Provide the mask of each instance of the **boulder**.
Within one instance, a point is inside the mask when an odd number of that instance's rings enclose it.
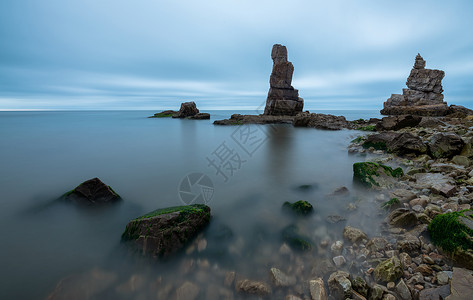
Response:
[[[330,293],[330,297],[336,300],[343,300],[351,297],[352,293],[352,286],[350,280],[350,275],[346,272],[342,271],[338,271],[331,274],[328,280],[328,285]]]
[[[372,162],[359,162],[353,164],[353,169],[354,175],[353,177],[354,181],[359,183],[367,187],[389,187],[394,185],[403,174],[402,168],[394,169],[388,166]]]
[[[408,287],[404,281],[404,279],[401,279],[397,285],[395,286],[395,290],[401,300],[411,300],[412,298],[411,292],[410,291]]]
[[[364,239],[368,239],[366,234],[361,230],[360,229],[349,226],[346,226],[343,231],[343,234],[344,238],[348,240],[352,243],[356,243],[361,241]]]
[[[272,281],[276,287],[285,287],[295,285],[296,281],[296,277],[292,276],[289,276],[279,269],[277,268],[271,268],[270,271],[270,276]]]
[[[193,102],[187,102],[181,103],[181,105],[180,109],[177,114],[176,114],[171,117],[176,118],[185,118],[193,116],[199,113],[199,111],[196,106],[195,102],[191,101]]]
[[[450,287],[449,285],[445,285],[443,286],[434,288],[430,288],[426,289],[420,291],[419,296],[419,300],[431,300],[448,299],[447,297],[451,294],[450,291]],[[465,299],[463,298],[458,298],[461,299]]]
[[[471,299],[473,292],[473,273],[472,271],[461,268],[454,267],[453,270],[450,289],[451,295],[445,298],[445,300],[454,300],[467,299]]]
[[[456,155],[460,154],[465,144],[465,143],[459,135],[451,132],[447,133],[440,132],[433,135],[429,141],[429,151],[432,157],[437,158],[445,157],[450,158]]]
[[[454,261],[455,261],[460,265],[469,269],[473,270],[473,210],[463,210],[465,211],[453,212],[436,215],[428,226],[427,230],[428,230],[432,241],[435,245],[440,247],[445,251],[450,254]]]
[[[425,145],[421,138],[410,133],[402,133],[396,137],[387,144],[387,150],[390,152],[402,155],[409,154],[413,153],[419,155],[426,153],[428,149],[427,145]]]
[[[312,205],[308,202],[307,201],[299,200],[299,201],[292,203],[286,201],[283,205],[282,208],[293,213],[297,215],[302,215],[300,216],[311,214],[314,210]]]
[[[382,118],[381,122],[377,123],[376,128],[378,131],[387,130],[397,130],[408,127],[414,127],[418,125],[421,121],[423,117],[412,115],[401,115],[399,116],[391,116]]]
[[[399,259],[395,256],[394,256],[378,264],[374,271],[374,278],[377,282],[381,282],[388,283],[386,282],[396,281],[403,276],[403,268]]]
[[[292,224],[285,227],[282,231],[282,237],[285,242],[292,248],[296,250],[303,251],[307,251],[312,249],[312,244],[309,238],[302,233],[301,232],[300,228],[296,224]]]
[[[137,218],[129,222],[122,236],[122,241],[129,245],[130,248],[143,255],[150,255],[154,257],[162,257],[170,255],[180,250],[202,230],[210,222],[210,208],[202,204],[194,204],[187,206],[181,206],[159,209]]]
[[[443,116],[447,114],[448,110],[447,103],[443,101],[444,98],[442,94],[443,90],[441,82],[445,75],[444,71],[439,70],[425,69],[425,62],[419,53],[416,57],[414,66],[410,73],[406,83],[409,89],[403,89],[403,94],[393,94],[384,104],[381,114],[386,115],[406,115],[408,114],[424,116]]]
[[[103,270],[94,268],[92,270],[79,274],[66,277],[59,282],[54,290],[47,298],[47,300],[77,300],[100,299],[100,294],[115,284],[118,278],[117,274]]]
[[[297,114],[294,119],[293,124],[296,127],[307,127],[319,129],[330,130],[353,129],[353,124],[346,120],[344,116],[337,116],[326,114],[321,114],[305,112]]]
[[[328,299],[326,290],[325,289],[324,282],[322,278],[315,278],[317,279],[310,280],[309,283],[309,288],[310,294],[313,300],[326,300]]]
[[[272,50],[271,55],[273,62],[273,67],[270,79],[270,88],[268,94],[264,115],[286,115],[293,116],[302,111],[304,103],[303,99],[299,97],[298,90],[291,86],[294,67],[287,59],[287,49],[285,46],[278,44],[274,44]]]
[[[397,242],[397,246],[401,252],[404,252],[410,255],[418,255],[421,251],[421,243],[419,239],[415,236],[410,234],[406,234],[403,239],[402,239]]]
[[[415,226],[417,223],[417,219],[415,213],[407,209],[403,208],[398,208],[390,213],[387,218],[388,223],[393,226],[397,227],[408,228]]]
[[[369,289],[369,287],[367,283],[363,278],[359,276],[352,280],[352,287],[354,291],[355,291],[364,297],[368,297]]]
[[[77,187],[61,196],[61,200],[87,206],[92,206],[108,204],[117,202],[121,199],[119,195],[109,186],[105,184],[98,178],[93,178],[82,183]]]

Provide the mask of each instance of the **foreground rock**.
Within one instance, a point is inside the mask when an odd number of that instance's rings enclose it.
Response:
[[[279,44],[275,44],[272,49],[271,56],[273,63],[273,67],[270,79],[270,88],[268,93],[264,115],[289,115],[293,116],[302,111],[304,103],[303,99],[299,97],[298,90],[293,88],[291,85],[294,68],[291,62],[288,62],[287,57],[287,50],[285,46]]]
[[[122,236],[122,241],[126,242],[131,248],[144,255],[147,254],[156,257],[163,257],[174,253],[181,249],[209,223],[210,219],[210,208],[202,204],[193,204],[195,205],[173,207],[157,210],[129,222]]]
[[[61,199],[67,202],[71,202],[76,204],[88,206],[93,206],[113,203],[118,201],[122,198],[110,187],[105,184],[98,178],[93,178],[82,183],[74,189],[68,192],[61,197]]]
[[[348,121],[342,116],[336,116],[332,115],[304,112],[296,115],[292,124],[296,127],[309,127],[319,129],[332,130],[351,129],[355,128],[353,122]]]
[[[450,292],[451,290],[451,295],[450,295],[444,299],[448,300],[471,299],[473,294],[473,272],[462,268],[453,268],[453,271]]]
[[[473,270],[473,210],[466,210],[464,211],[447,213],[437,215],[428,226],[428,231],[433,243],[438,246],[451,255],[454,260],[461,265],[472,270]]]
[[[240,280],[235,283],[235,290],[240,293],[259,296],[267,296],[271,294],[271,290],[268,284],[264,283],[265,282],[254,281],[247,279],[243,279],[245,280]]]
[[[181,105],[180,109],[177,114],[176,114],[171,117],[176,118],[182,118],[191,117],[199,113],[199,111],[196,106],[195,102],[191,101],[193,102],[187,102],[181,103]]]
[[[230,119],[218,120],[214,121],[213,125],[234,125],[255,124],[290,124],[294,121],[294,116],[284,116],[262,115],[249,115],[233,114]]]
[[[384,115],[404,115],[409,114],[427,116],[445,116],[448,112],[448,108],[447,103],[443,101],[444,97],[442,93],[443,91],[441,81],[445,75],[444,71],[429,69],[425,69],[425,62],[419,53],[416,57],[414,66],[406,82],[408,89],[403,89],[403,94],[394,94],[384,103],[384,107],[380,113]]]
[[[355,181],[369,188],[374,187],[389,187],[394,185],[403,174],[402,168],[392,169],[391,167],[376,163],[372,162],[361,162],[353,164],[353,170],[354,174],[353,177]]]

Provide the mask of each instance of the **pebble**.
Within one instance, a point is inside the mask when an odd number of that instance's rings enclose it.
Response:
[[[393,282],[388,282],[387,285],[388,290],[393,290],[395,287],[395,283]]]

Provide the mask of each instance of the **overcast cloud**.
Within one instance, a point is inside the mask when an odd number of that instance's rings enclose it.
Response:
[[[254,109],[264,102],[268,89],[272,62],[269,53],[274,42],[288,46],[289,59],[295,66],[293,85],[305,100],[305,109],[380,109],[390,93],[401,93],[418,52],[427,60],[427,67],[445,70],[444,88],[445,100],[450,104],[473,106],[473,1],[331,1],[297,0],[290,1],[242,0],[195,1],[129,0],[1,0],[0,5],[0,110],[23,109],[176,109],[183,100],[195,100],[201,109]]]

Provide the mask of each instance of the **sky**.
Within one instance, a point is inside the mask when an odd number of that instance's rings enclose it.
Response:
[[[194,100],[200,110],[223,109],[255,109],[264,105],[268,90],[272,63],[270,55],[273,43],[287,46],[289,59],[294,65],[293,85],[305,101],[305,110],[364,109],[381,109],[384,101],[393,93],[401,93],[418,52],[427,60],[426,68],[441,69],[447,72],[443,82],[446,103],[473,107],[473,1],[383,1],[249,0],[184,1],[174,0],[1,0],[0,5],[0,110],[17,110],[40,109],[47,110],[178,109],[181,102]]]

